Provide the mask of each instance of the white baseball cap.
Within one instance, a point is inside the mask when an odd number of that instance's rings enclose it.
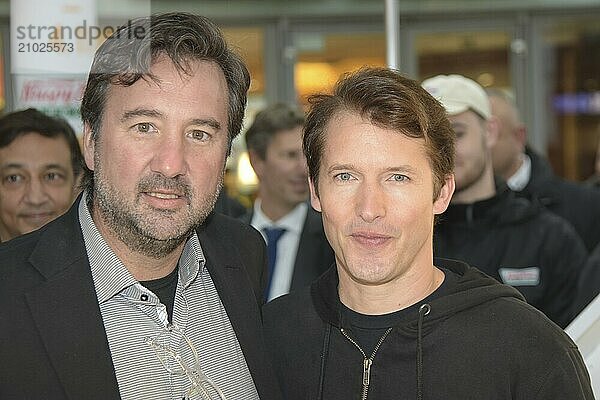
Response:
[[[490,103],[487,95],[482,87],[474,81],[461,75],[453,74],[451,75],[438,75],[422,82],[422,87],[426,90],[444,106],[449,115],[456,115],[461,113],[470,109],[486,120],[491,117]]]

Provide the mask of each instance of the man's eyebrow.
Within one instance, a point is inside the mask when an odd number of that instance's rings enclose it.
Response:
[[[195,118],[197,119],[193,119],[190,121],[190,125],[208,126],[216,130],[220,130],[221,128],[221,124],[216,120],[212,118]]]
[[[63,165],[55,163],[44,164],[44,169],[59,169],[64,171],[68,171],[69,168],[67,168]]]
[[[120,119],[120,122],[125,122],[131,119],[138,117],[146,117],[160,119],[165,119],[165,115],[159,111],[151,109],[140,108],[136,108],[136,109],[124,112]],[[212,118],[195,118],[189,121],[190,125],[208,126],[216,130],[221,130],[221,125],[216,119]]]
[[[418,173],[418,169],[414,168],[412,165],[406,164],[402,164],[404,165],[401,165],[390,167],[385,170],[385,172],[392,173],[398,173],[398,172],[402,173],[404,172],[414,174]]]
[[[355,168],[356,167],[352,164],[333,164],[328,170],[329,173],[342,170],[354,170]]]
[[[17,163],[13,162],[11,163],[1,164],[0,167],[0,171],[3,171],[9,169],[22,169],[26,167],[26,164],[22,163]],[[57,163],[49,163],[42,166],[44,170],[52,169],[69,170],[65,166]]]
[[[25,164],[12,162],[13,163],[0,164],[0,170],[11,169],[21,169],[25,167]]]
[[[417,174],[418,170],[412,166],[408,164],[401,164],[403,165],[392,166],[385,168],[384,173],[404,173]],[[339,171],[349,171],[347,170],[353,171],[357,168],[352,164],[336,164],[327,169],[328,173],[331,173]]]
[[[164,119],[164,115],[160,112],[152,109],[136,108],[136,109],[124,112],[120,119],[120,122],[125,122],[136,117],[140,117],[140,116],[160,119]]]

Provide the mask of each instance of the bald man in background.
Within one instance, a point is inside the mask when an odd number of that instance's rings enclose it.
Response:
[[[492,114],[496,117],[498,124],[498,137],[496,143],[491,147],[494,172],[505,180],[509,188],[521,196],[540,204],[550,211],[568,221],[575,229],[585,244],[588,251],[592,251],[600,241],[600,209],[600,192],[594,190],[577,183],[565,180],[555,175],[548,161],[527,146],[527,129],[521,118],[513,98],[507,92],[497,89],[489,89],[486,91],[489,96]]]

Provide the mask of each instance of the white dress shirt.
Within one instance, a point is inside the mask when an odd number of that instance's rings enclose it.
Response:
[[[276,221],[273,221],[266,216],[261,208],[261,202],[258,198],[254,204],[254,210],[251,225],[261,233],[266,243],[266,237],[263,229],[273,227],[284,228],[285,230],[277,245],[277,252],[276,261],[268,297],[268,301],[285,294],[289,292],[293,275],[295,262],[301,234],[308,209],[308,204],[305,202],[300,203],[289,213]]]
[[[530,180],[531,176],[531,160],[529,156],[525,154],[522,154],[522,163],[519,169],[507,180],[507,184],[510,189],[517,192],[522,190],[526,187]]]

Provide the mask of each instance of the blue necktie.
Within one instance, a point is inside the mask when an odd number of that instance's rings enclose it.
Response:
[[[265,290],[264,297],[265,301],[269,300],[268,299],[275,267],[277,252],[277,244],[282,235],[285,233],[285,229],[281,228],[274,227],[272,228],[264,228],[264,230],[267,240],[268,273],[268,282],[267,286]]]

